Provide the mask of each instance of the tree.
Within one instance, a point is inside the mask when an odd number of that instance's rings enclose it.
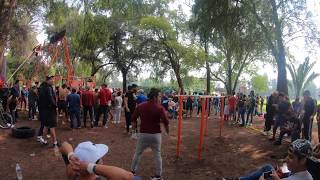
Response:
[[[245,6],[247,7],[254,16],[258,25],[261,29],[264,36],[264,40],[272,54],[277,64],[278,73],[277,90],[284,93],[288,94],[287,78],[286,67],[286,60],[285,45],[291,41],[298,38],[303,38],[307,41],[311,42],[315,40],[319,40],[319,34],[315,25],[311,18],[311,13],[307,9],[306,5],[306,1],[289,0],[271,0],[267,1],[255,0],[250,0],[248,1],[239,1]]]
[[[292,78],[292,83],[289,84],[292,89],[294,89],[295,95],[295,97],[300,97],[302,92],[303,92],[308,85],[313,82],[313,80],[320,76],[320,74],[313,72],[312,71],[313,68],[315,64],[315,62],[314,62],[310,64],[309,60],[308,56],[303,63],[298,66],[298,68],[297,70],[293,64],[287,66],[288,69]]]
[[[4,53],[10,51],[13,56],[25,56],[28,52],[28,55],[30,51],[35,44],[35,35],[33,31],[33,27],[39,16],[41,14],[39,10],[41,5],[44,3],[42,0],[32,0],[34,1],[26,0],[2,0],[0,3],[0,20],[1,24],[0,29],[0,67],[1,75],[0,79],[6,79],[6,70],[7,64],[4,58]]]
[[[181,38],[183,34],[183,30],[178,27],[183,27],[182,23],[177,17],[175,13],[170,16],[174,18],[167,18],[163,16],[159,17],[151,16],[142,18],[140,23],[142,28],[146,31],[145,35],[154,39],[150,54],[154,54],[159,57],[162,57],[162,59],[158,59],[163,66],[169,65],[173,71],[177,81],[179,87],[182,93],[184,89],[183,79],[187,74],[188,70],[190,70],[191,65],[195,65],[196,59],[204,59],[204,53],[199,47],[194,44],[185,45],[185,43],[179,42],[179,38]],[[175,22],[170,23],[169,19],[173,20]]]
[[[200,38],[204,38],[208,37],[210,43],[212,44],[214,53],[208,62],[209,58],[207,58],[206,67],[209,63],[211,68],[210,70],[213,81],[219,81],[224,84],[228,94],[231,94],[236,88],[238,84],[239,78],[244,72],[247,72],[255,61],[263,59],[262,56],[267,57],[265,56],[266,48],[264,45],[259,29],[255,24],[254,19],[248,10],[237,1],[233,6],[230,6],[229,1],[219,0],[217,1],[197,0],[193,8],[193,22],[196,27],[196,33],[199,34]]]
[[[267,75],[258,75],[254,76],[251,80],[251,83],[253,88],[256,93],[264,93],[268,91],[268,79]]]

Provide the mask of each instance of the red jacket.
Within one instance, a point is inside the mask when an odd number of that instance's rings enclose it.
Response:
[[[94,106],[94,93],[92,91],[86,90],[87,91],[83,91],[81,94],[82,106]]]
[[[106,88],[102,88],[99,93],[99,95],[100,105],[104,105],[102,106],[108,105],[108,102],[111,101],[112,95],[111,91],[110,90]]]

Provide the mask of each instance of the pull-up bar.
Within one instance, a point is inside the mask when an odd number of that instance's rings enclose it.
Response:
[[[224,101],[225,97],[224,96],[220,97],[214,96],[201,95],[203,96],[198,96],[201,100],[202,107],[201,110],[201,116],[200,135],[198,149],[198,159],[201,160],[202,158],[202,153],[204,141],[204,136],[208,136],[208,127],[209,107],[209,98],[219,98],[220,100],[220,124],[219,122],[220,129],[219,134],[220,138],[222,135],[222,131],[224,124],[223,113],[224,105]],[[193,97],[195,96],[182,95],[178,95],[175,97],[179,97],[179,107],[178,128],[177,135],[178,141],[177,143],[176,154],[178,158],[180,155],[181,136],[182,128],[182,121],[183,98],[188,97]]]

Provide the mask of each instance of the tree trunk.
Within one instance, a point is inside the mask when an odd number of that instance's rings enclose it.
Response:
[[[6,62],[4,59],[4,55],[6,47],[9,34],[10,30],[11,22],[16,5],[17,0],[2,0],[0,3],[0,20],[1,24],[0,29],[0,72],[1,70],[0,79],[6,80],[6,69],[5,71],[6,66]]]
[[[278,15],[277,8],[275,0],[273,0],[269,1],[271,2],[273,13],[272,13],[275,25],[275,32],[276,38],[277,44],[276,42],[277,52],[278,52],[276,57],[278,69],[278,73],[277,90],[286,94],[288,94],[288,85],[286,71],[286,66],[285,51],[283,43],[283,37],[281,24],[279,20]]]
[[[124,92],[127,91],[127,76],[128,72],[125,70],[121,70],[123,81],[123,90]]]
[[[233,88],[232,83],[232,66],[231,68],[232,61],[230,56],[228,54],[226,58],[227,58],[227,81],[226,79],[227,84],[226,91],[227,89],[227,94],[230,95],[232,94],[232,86]]]
[[[205,42],[205,48],[204,46],[205,50],[205,54],[206,68],[206,75],[207,73],[206,80],[206,86],[208,95],[210,94],[211,88],[210,86],[211,74],[209,63],[208,54],[208,44],[209,43]]]

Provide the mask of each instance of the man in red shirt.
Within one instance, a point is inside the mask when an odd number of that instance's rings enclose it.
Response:
[[[102,86],[98,95],[99,101],[100,102],[98,114],[96,117],[95,125],[97,128],[99,120],[102,113],[104,114],[103,122],[103,126],[106,128],[108,128],[107,123],[108,116],[109,106],[110,103],[112,98],[112,94],[110,90],[108,89],[106,84],[102,84]]]
[[[86,87],[86,90],[82,92],[82,96],[81,97],[83,109],[84,117],[83,115],[84,126],[86,129],[86,122],[87,114],[89,111],[89,114],[91,122],[91,128],[93,128],[94,119],[93,116],[94,97],[94,95],[93,91],[91,91],[89,87]]]
[[[229,113],[233,120],[234,122],[236,119],[236,102],[237,100],[235,96],[235,92],[232,92],[232,96],[230,96],[228,100],[229,108]]]
[[[148,96],[149,100],[146,102],[139,104],[136,108],[132,116],[133,127],[135,127],[139,116],[141,121],[140,128],[140,134],[138,138],[136,150],[134,155],[131,167],[133,174],[137,171],[139,163],[140,157],[143,152],[146,148],[150,147],[154,153],[156,165],[156,175],[151,177],[152,180],[162,180],[161,176],[162,172],[161,144],[161,127],[160,125],[162,122],[167,133],[169,133],[169,125],[168,127],[169,122],[166,115],[165,110],[162,106],[160,102],[161,101],[160,90],[152,87]]]

